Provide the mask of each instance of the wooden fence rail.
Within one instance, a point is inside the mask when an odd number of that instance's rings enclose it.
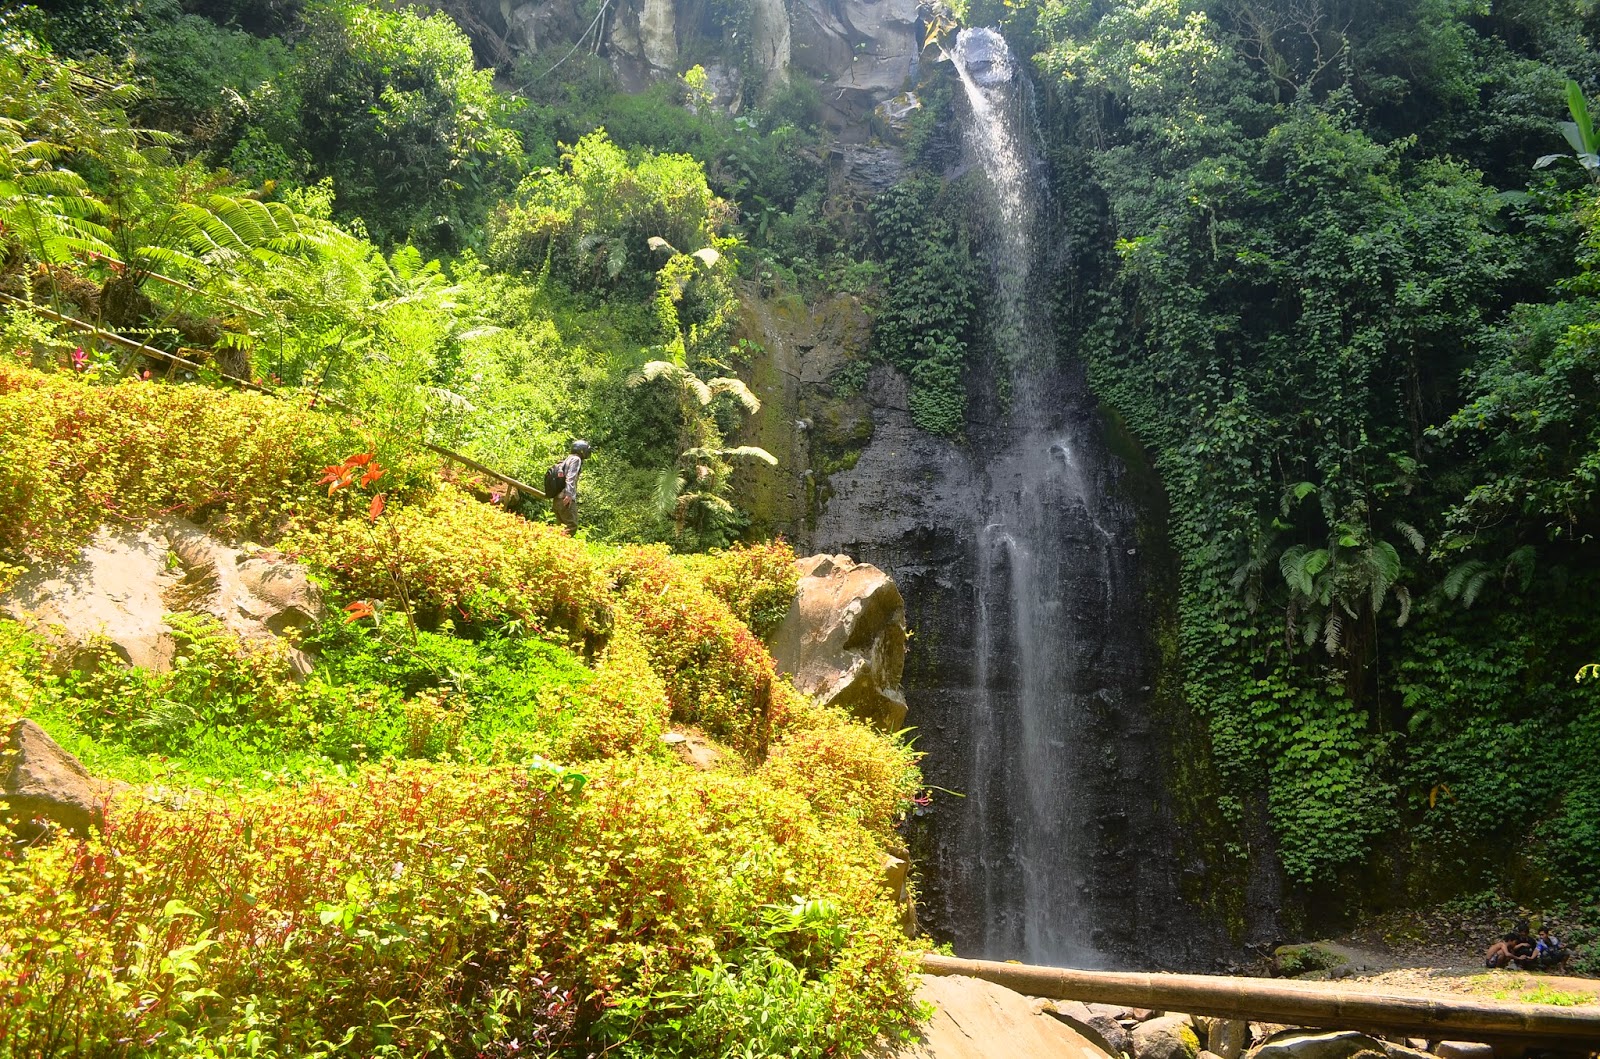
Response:
[[[1587,1053],[1600,1049],[1600,1005],[1570,1007],[1472,999],[1448,995],[1363,990],[1358,988],[1260,978],[1079,970],[928,955],[922,958],[922,970],[929,974],[974,976],[1027,995],[1328,1029],[1352,1029],[1519,1047],[1531,1046]]]
[[[124,349],[199,372],[209,372],[241,388],[284,399],[290,396],[304,396],[300,390],[290,394],[227,374],[184,357],[138,342],[95,325],[28,302],[0,291],[0,301],[21,307],[78,332],[86,333]],[[422,446],[435,453],[516,489],[521,493],[542,500],[547,498],[543,491],[493,469],[458,452],[422,439]],[[324,395],[314,394],[310,396],[314,404],[322,404],[354,415],[356,410]]]

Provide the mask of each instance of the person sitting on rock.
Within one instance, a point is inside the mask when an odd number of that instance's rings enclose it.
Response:
[[[1570,951],[1564,948],[1558,938],[1554,936],[1548,928],[1540,928],[1535,944],[1535,961],[1537,969],[1544,970],[1563,969],[1570,956]]]

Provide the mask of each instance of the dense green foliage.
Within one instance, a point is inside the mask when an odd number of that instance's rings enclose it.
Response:
[[[325,590],[330,616],[283,642],[241,640],[205,614],[170,614],[175,661],[164,673],[126,665],[107,644],[67,650],[19,622],[0,621],[0,722],[26,714],[99,774],[128,782],[99,833],[0,856],[0,1051],[211,1055],[454,1054],[843,1055],[910,1025],[912,956],[882,866],[919,781],[910,746],[815,704],[780,677],[762,641],[788,611],[795,554],[782,542],[724,549],[744,530],[730,469],[772,458],[732,437],[759,401],[734,375],[745,353],[733,343],[737,273],[807,284],[854,263],[838,243],[791,221],[820,183],[802,89],[740,117],[685,108],[704,76],[633,100],[578,65],[528,100],[500,93],[448,16],[356,3],[46,3],[0,22],[0,588],[28,569],[68,559],[102,529],[182,517],[245,548],[306,563]],[[424,439],[533,484],[576,435],[595,443],[582,483],[582,537],[569,539],[502,479],[440,463]],[[707,30],[744,24],[747,5],[704,5]],[[694,740],[696,765],[662,736]]]
[[[145,1054],[308,1054],[457,1051],[537,1046],[543,1054],[741,1054],[752,1025],[778,1055],[852,1051],[909,1017],[909,955],[879,869],[919,780],[909,747],[809,701],[782,679],[747,621],[768,629],[795,586],[794,553],[781,544],[679,560],[662,548],[588,545],[470,498],[403,445],[381,449],[383,504],[370,503],[374,485],[327,491],[317,478],[355,438],[333,418],[268,397],[136,380],[115,384],[1,366],[3,572],[73,552],[102,522],[186,515],[212,531],[268,541],[319,571],[346,614],[313,627],[298,643],[319,659],[309,678],[295,679],[284,641],[241,641],[205,615],[171,615],[178,656],[167,673],[125,666],[108,647],[59,652],[13,621],[0,622],[0,682],[5,720],[25,712],[99,773],[145,785],[114,801],[102,834],[0,856],[0,974],[9,984],[2,1040],[21,1055],[60,1042],[82,1049],[116,1031]],[[672,726],[709,739],[721,764],[692,769],[660,738]]]
[[[1435,888],[1441,868],[1462,883],[1518,881],[1548,895],[1590,896],[1599,861],[1576,851],[1593,831],[1591,777],[1561,764],[1584,760],[1600,702],[1571,679],[1597,640],[1583,601],[1592,590],[1586,542],[1597,522],[1588,466],[1596,422],[1587,254],[1572,255],[1592,194],[1573,166],[1533,172],[1536,157],[1558,147],[1566,78],[1594,72],[1589,16],[1557,5],[1511,5],[1492,14],[1445,4],[1280,6],[1243,3],[1042,3],[1030,39],[1054,84],[1061,168],[1092,188],[1103,209],[1075,221],[1087,255],[1067,305],[1095,386],[1152,450],[1171,499],[1171,537],[1181,559],[1180,644],[1188,700],[1206,718],[1234,820],[1263,792],[1287,873],[1325,891],[1362,869]]]
[[[624,1054],[719,1054],[766,1027],[770,1051],[848,1046],[900,997],[881,908],[859,880],[913,783],[906,751],[793,695],[760,645],[788,603],[782,546],[718,551],[748,533],[732,468],[771,460],[737,436],[758,402],[737,377],[751,346],[734,345],[741,296],[827,289],[865,296],[874,314],[873,350],[828,381],[843,394],[881,362],[906,376],[916,425],[959,441],[975,394],[1007,398],[980,272],[985,238],[954,122],[961,103],[948,63],[923,62],[911,127],[897,131],[908,175],[873,199],[828,172],[817,88],[804,82],[719,107],[704,68],[626,95],[590,49],[549,49],[488,71],[448,11],[332,0],[38,0],[0,25],[0,438],[0,572],[69,555],[105,522],[177,515],[302,556],[371,618],[312,631],[324,662],[307,682],[200,619],[177,621],[184,662],[168,675],[101,666],[68,678],[45,671],[46,647],[0,623],[0,689],[99,768],[132,779],[217,780],[223,807],[199,824],[143,806],[123,819],[152,864],[186,865],[276,828],[293,837],[358,808],[340,770],[383,799],[468,807],[452,840],[505,886],[470,889],[455,860],[428,860],[440,887],[478,894],[442,916],[427,885],[384,876],[389,825],[374,817],[348,893],[332,859],[286,896],[319,957],[374,985],[288,1009],[271,985],[309,974],[310,956],[253,965],[235,942],[261,926],[231,880],[84,874],[100,847],[7,864],[9,892],[84,945],[132,946],[137,924],[96,920],[96,886],[166,910],[125,979],[105,976],[76,1033],[146,989],[152,1028],[226,1052],[225,1033],[284,1040],[367,1025],[355,1049],[435,1039],[614,1045]],[[968,0],[953,15],[999,26],[1034,66],[1066,266],[1055,294],[1062,348],[1150,454],[1170,502],[1174,686],[1203,723],[1220,781],[1224,872],[1266,852],[1245,842],[1266,824],[1285,874],[1308,896],[1434,898],[1502,886],[1529,900],[1600,900],[1600,698],[1572,675],[1599,657],[1592,538],[1600,529],[1600,162],[1584,99],[1600,89],[1599,15],[1579,1]],[[508,826],[542,829],[543,853],[580,889],[608,856],[713,895],[674,939],[621,940],[638,909],[585,909],[582,929],[500,913],[551,884],[519,862],[458,781],[514,800]],[[560,536],[501,479],[435,468],[423,439],[533,484],[578,435],[596,444],[582,483],[583,545]],[[638,831],[610,829],[640,783],[671,770],[658,736],[674,724],[714,739],[736,766],[668,788],[718,809],[677,846],[692,804],[642,797]],[[712,64],[720,37],[750,39],[750,4],[717,0],[680,9],[682,54]],[[712,877],[716,828],[786,851],[742,883]],[[418,968],[394,955],[393,938],[429,931],[498,964]],[[317,474],[356,452],[387,466],[380,519],[370,490],[325,494]],[[168,385],[228,375],[291,401]],[[184,361],[93,340],[83,329],[112,331]],[[826,854],[849,866],[833,892],[818,865]],[[586,784],[532,762],[582,763]],[[298,807],[285,781],[317,792]]]

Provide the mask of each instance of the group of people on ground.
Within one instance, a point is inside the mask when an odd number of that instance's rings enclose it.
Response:
[[[1542,928],[1535,934],[1531,934],[1526,920],[1518,922],[1513,929],[1491,944],[1485,954],[1485,966],[1491,968],[1512,968],[1524,970],[1563,970],[1571,953],[1548,928]]]

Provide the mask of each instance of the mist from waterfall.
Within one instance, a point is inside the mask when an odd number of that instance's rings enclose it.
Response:
[[[1048,182],[1037,150],[1031,91],[1000,34],[990,28],[962,30],[951,55],[966,94],[969,114],[962,121],[967,150],[986,176],[992,213],[985,249],[995,296],[989,307],[998,384],[1010,401],[1010,442],[975,454],[986,481],[986,504],[974,532],[977,690],[962,845],[970,860],[955,868],[956,886],[979,919],[966,930],[968,955],[1080,966],[1102,965],[1106,960],[1092,940],[1096,928],[1085,896],[1095,831],[1088,800],[1077,795],[1073,781],[1097,763],[1085,700],[1097,691],[1086,677],[1112,609],[1117,574],[1115,536],[1103,523],[1091,480],[1079,463],[1071,413],[1061,400],[1049,291]]]

